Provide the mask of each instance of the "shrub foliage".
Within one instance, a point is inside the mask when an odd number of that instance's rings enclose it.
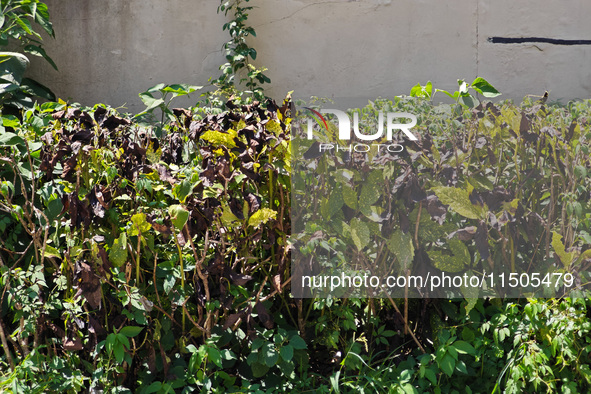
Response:
[[[0,184],[0,239],[2,372],[0,387],[11,392],[80,391],[90,389],[146,392],[269,392],[275,390],[333,392],[451,392],[469,387],[472,392],[562,390],[585,392],[589,386],[589,314],[586,299],[524,301],[411,299],[407,318],[400,313],[402,300],[374,299],[293,299],[290,294],[290,128],[294,109],[288,97],[282,104],[228,101],[222,110],[172,109],[173,119],[155,130],[107,107],[79,108],[62,102],[42,104],[18,117],[2,116]],[[535,259],[558,269],[571,269],[583,281],[587,259],[589,202],[587,101],[562,108],[526,101],[520,108],[510,103],[486,104],[474,110],[432,106],[428,101],[397,101],[371,104],[365,111],[375,111],[377,105],[402,106],[420,115],[420,127],[429,132],[416,153],[402,159],[400,166],[422,165],[416,175],[420,181],[430,172],[455,187],[473,178],[473,206],[497,192],[485,180],[492,175],[503,181],[503,193],[520,199],[501,230],[487,225],[489,254],[495,263],[520,262]],[[452,222],[463,229],[470,222],[449,204]],[[460,240],[471,253],[483,255],[477,239]],[[529,225],[535,220],[551,222],[550,230],[563,237],[548,239],[547,225]],[[443,151],[437,159],[425,150],[428,142]],[[412,218],[412,200],[397,207]],[[481,165],[492,157],[488,150],[495,152],[496,166]],[[412,258],[429,258],[429,250]],[[430,245],[419,230],[421,245]],[[570,255],[570,267],[561,260]]]

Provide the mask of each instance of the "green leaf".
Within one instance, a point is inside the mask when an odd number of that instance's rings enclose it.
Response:
[[[471,87],[479,93],[488,98],[496,97],[502,94],[488,82],[484,78],[478,77],[472,82]]]
[[[203,88],[203,86],[196,86],[184,84],[173,84],[165,87],[161,89],[162,92],[167,93],[172,93],[172,97],[187,95]]]
[[[35,15],[35,22],[39,24],[45,31],[51,37],[55,38],[55,34],[51,23],[47,5],[45,3],[39,2],[37,5],[37,9]]]
[[[9,146],[20,145],[25,146],[25,143],[24,139],[17,135],[13,133],[9,132],[5,132],[0,134],[0,146]]]
[[[119,267],[126,263],[127,259],[127,238],[125,233],[121,233],[118,239],[115,239],[111,248],[109,252],[109,258],[114,265],[114,266]]]
[[[191,194],[193,188],[191,183],[189,180],[185,179],[183,181],[173,187],[172,193],[174,197],[178,199],[181,203],[184,203],[187,197],[187,196]]]
[[[465,363],[461,360],[459,360],[456,365],[456,369],[462,373],[467,374],[468,374],[468,372]]]
[[[222,224],[225,226],[231,227],[233,224],[241,222],[240,221],[240,219],[233,214],[230,208],[227,204],[224,204],[222,208],[222,214],[220,217]]]
[[[369,208],[373,204],[379,199],[380,195],[384,188],[383,181],[383,175],[381,171],[373,170],[369,175],[369,176],[363,185],[359,198],[359,204],[360,208]]]
[[[145,92],[143,93],[149,93],[160,92],[167,86],[163,83],[160,83],[150,88]]]
[[[259,378],[265,375],[269,371],[269,367],[263,364],[256,362],[251,365],[252,372],[254,377]]]
[[[157,99],[153,97],[150,93],[146,92],[142,93],[140,93],[139,96],[142,101],[146,106],[147,107],[144,111],[145,114],[145,112],[149,112],[162,105],[165,103],[163,99]]]
[[[1,194],[6,198],[8,198],[9,194],[9,193],[13,193],[15,192],[15,188],[13,183],[9,181],[3,181],[1,182],[0,183],[0,194]]]
[[[49,245],[45,245],[45,257],[48,258],[48,257],[59,258],[61,259],[61,255],[58,249]]]
[[[457,239],[451,239],[448,243],[449,250],[451,254],[436,250],[427,251],[428,254],[434,266],[438,269],[445,272],[460,272],[464,270],[465,266],[470,264],[471,261],[469,252],[467,248],[463,243],[463,242]]]
[[[328,217],[325,219],[330,219],[336,213],[340,211],[344,203],[343,195],[342,190],[339,186],[333,190],[328,200]]]
[[[418,84],[413,87],[410,92],[410,96],[413,97],[431,98],[433,91],[433,89],[431,81],[428,81],[426,85],[424,86]]]
[[[350,223],[351,231],[351,236],[356,247],[360,251],[369,243],[370,237],[370,232],[367,224],[362,221],[358,218],[353,218]]]
[[[454,358],[449,354],[445,354],[445,355],[439,364],[441,370],[445,373],[450,377],[451,377],[454,371],[456,362]]]
[[[466,190],[452,187],[438,186],[440,187],[433,187],[432,189],[443,204],[448,205],[457,213],[469,219],[479,219],[483,214],[483,208],[470,203],[469,194]]]
[[[15,52],[0,52],[0,78],[9,80],[11,82],[17,84],[17,85],[21,83],[24,74],[29,65],[29,61],[27,57],[22,54]]]
[[[476,355],[476,351],[474,347],[469,343],[465,341],[461,340],[459,340],[453,343],[453,347],[457,350],[457,352],[461,354],[465,354]]]
[[[439,89],[435,89],[435,92],[441,92],[445,94],[451,98],[455,99],[457,98],[459,94],[458,92],[454,92],[453,94],[445,90]]]
[[[467,303],[465,307],[465,312],[467,316],[477,303],[478,298],[480,294],[480,288],[476,287],[473,287],[468,284],[468,286],[464,286],[464,282],[460,288],[460,289]],[[472,277],[474,275],[472,270],[468,270],[466,273],[468,277]]]
[[[162,382],[158,381],[152,383],[142,392],[145,394],[147,394],[156,393],[160,391],[162,387]]]
[[[479,105],[479,101],[474,97],[468,94],[464,95],[463,95],[458,99],[459,103],[464,105],[469,108],[473,108]]]
[[[113,350],[117,363],[121,364],[123,362],[125,353],[125,350],[122,343],[116,343],[113,348]]]
[[[351,208],[355,210],[358,206],[358,197],[356,192],[352,187],[345,183],[343,183],[342,188],[342,194],[344,203]]]
[[[168,294],[169,294],[172,289],[173,289],[176,282],[176,278],[174,275],[170,274],[164,278],[163,285],[163,289],[167,295]]]
[[[28,34],[37,36],[38,38],[40,37],[38,34],[34,32],[30,23],[29,20],[25,19],[26,18],[15,17],[15,22]]]
[[[298,335],[295,335],[291,337],[289,343],[293,348],[298,350],[307,348],[306,342]]]
[[[257,211],[250,217],[248,222],[249,226],[255,227],[259,227],[261,225],[266,223],[270,220],[275,219],[277,215],[277,212],[271,209],[266,208],[262,208]]]
[[[29,95],[39,97],[48,100],[52,101],[56,99],[55,95],[49,88],[35,80],[28,78],[23,78],[21,83],[21,87],[22,91]]]
[[[274,366],[277,362],[279,358],[279,355],[276,350],[273,344],[271,343],[266,343],[261,350],[264,358],[265,364],[269,367],[270,367]]]
[[[19,119],[12,115],[4,115],[6,116],[2,116],[2,125],[5,127],[17,128],[20,127],[21,123],[20,123]],[[1,134],[0,138],[2,138]]]
[[[222,368],[222,364],[221,355],[220,351],[214,347],[210,346],[207,347],[207,352],[208,360],[212,362],[217,366],[221,368]]]
[[[425,377],[434,385],[438,384],[437,383],[437,379],[436,375],[434,371],[430,369],[426,369],[425,372]]]
[[[183,228],[189,217],[189,212],[185,208],[180,205],[172,205],[168,207],[168,212],[171,217],[172,222],[177,231],[182,231]]]
[[[574,171],[575,176],[579,179],[583,179],[587,177],[587,170],[585,167],[581,165],[576,165]]]
[[[137,336],[143,329],[143,327],[133,326],[126,326],[121,329],[119,333],[124,335],[129,338]]]
[[[566,252],[564,244],[562,242],[562,236],[554,231],[552,233],[552,246],[557,256],[559,257],[565,268],[569,268],[570,265],[576,257],[576,252],[572,252],[568,253]]]
[[[56,71],[58,70],[57,66],[54,62],[51,57],[49,57],[43,48],[39,46],[30,44],[23,48],[24,52],[26,52],[36,56],[43,57]]]
[[[132,236],[137,236],[141,233],[143,234],[149,231],[152,226],[147,222],[146,218],[146,214],[142,213],[138,213],[133,215],[131,219],[131,226],[129,229],[129,234]]]
[[[336,394],[340,394],[339,379],[341,371],[342,370],[338,370],[336,373],[329,378],[332,388]]]
[[[280,354],[284,361],[291,361],[292,357],[293,359],[293,354],[294,348],[290,345],[286,345],[280,348]]]
[[[410,232],[405,234],[399,228],[392,235],[388,241],[387,245],[390,251],[395,255],[403,270],[409,269],[412,263],[414,256],[414,249],[412,237]]]

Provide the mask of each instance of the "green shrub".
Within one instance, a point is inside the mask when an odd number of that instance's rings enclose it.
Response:
[[[356,111],[365,134],[375,133],[378,113],[405,112],[415,114],[418,121],[412,132],[421,137],[417,141],[393,140],[405,146],[404,152],[392,154],[372,148],[367,155],[334,149],[326,154],[318,153],[318,143],[338,145],[336,125],[316,125],[317,138],[309,140],[302,136],[308,130],[300,130],[292,142],[294,149],[293,183],[295,187],[293,222],[298,261],[307,261],[314,255],[316,275],[340,273],[381,276],[423,273],[473,276],[486,279],[486,286],[471,286],[410,289],[413,297],[500,297],[585,295],[590,281],[591,241],[590,233],[591,201],[589,103],[572,104],[569,108],[547,106],[541,102],[525,101],[520,107],[509,103],[482,103],[473,108],[459,104],[433,105],[425,99],[397,97],[393,100],[377,100]],[[404,289],[394,289],[391,297],[404,297]],[[388,144],[384,137],[374,144]],[[337,293],[354,297],[358,293]]]
[[[286,239],[289,234],[289,123],[290,101],[279,107],[274,103],[241,105],[229,101],[226,106],[233,109],[216,115],[199,114],[180,109],[170,110],[174,117],[158,139],[151,128],[138,126],[106,106],[82,109],[52,102],[25,113],[23,122],[13,117],[4,117],[5,130],[0,139],[3,161],[0,169],[2,221],[2,315],[4,336],[10,338],[4,363],[19,366],[4,384],[54,390],[83,387],[109,388],[120,386],[150,392],[149,387],[216,387],[233,387],[238,372],[255,380],[282,367],[293,379],[305,364],[305,344],[294,330],[298,326],[289,309],[274,310],[286,304],[289,254]],[[55,368],[44,374],[44,367],[58,361],[68,371],[76,370],[75,378],[65,373],[58,380]],[[38,370],[27,369],[33,359]],[[25,377],[35,372],[35,382]]]
[[[5,351],[0,356],[0,388],[10,392],[82,391],[91,390],[153,392],[271,392],[277,389],[290,392],[446,392],[541,391],[587,392],[589,387],[589,315],[585,299],[511,301],[464,299],[408,299],[408,323],[416,339],[404,333],[403,300],[373,299],[293,299],[290,295],[291,141],[289,137],[293,107],[288,99],[283,104],[229,101],[221,109],[170,109],[157,127],[144,125],[103,105],[83,109],[61,103],[47,103],[23,113],[22,119],[3,115],[0,137],[0,273],[1,337]],[[562,188],[545,200],[564,201],[563,214],[555,216],[554,231],[573,237],[564,247],[578,265],[578,275],[586,275],[588,196],[577,187],[588,187],[585,158],[588,105],[585,101],[563,108],[544,106],[544,118],[536,111],[531,124],[568,131],[574,119],[577,143],[553,135],[556,158],[577,158],[575,195],[561,200]],[[461,119],[427,102],[397,99],[393,102],[377,102],[363,111],[373,112],[379,106],[404,106],[421,117],[421,126],[443,150],[462,146],[481,118],[496,126],[495,111],[514,123],[538,103],[483,105],[482,109],[462,109]],[[547,255],[527,248],[526,230],[505,233],[514,237],[516,262]],[[477,174],[483,157],[474,149],[463,163],[458,181]],[[547,216],[548,205],[529,197],[522,200],[528,212]],[[555,267],[563,257],[556,241],[549,243],[549,266]],[[503,262],[505,250],[490,238],[489,245],[493,258]],[[545,193],[547,174],[524,182]],[[450,211],[450,224],[466,226],[470,219]],[[424,237],[419,224],[419,242],[427,248],[441,248]],[[546,151],[546,160],[553,170],[565,171]],[[428,161],[419,158],[424,172],[418,172],[419,179],[427,179]],[[519,144],[519,138],[507,135],[497,143]],[[509,166],[498,174],[504,183],[513,170]],[[463,241],[472,254],[479,253],[476,243]],[[579,217],[574,202],[580,202],[583,216]],[[515,162],[506,152],[496,157]],[[453,124],[453,140],[444,140]],[[500,133],[510,132],[499,122]]]

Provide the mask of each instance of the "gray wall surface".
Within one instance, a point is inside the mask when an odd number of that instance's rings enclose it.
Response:
[[[298,99],[313,96],[350,99],[362,105],[369,99],[407,94],[413,85],[431,80],[435,87],[455,90],[458,77],[470,81],[477,76],[484,77],[504,94],[500,97],[520,100],[527,94],[541,95],[548,89],[551,101],[591,97],[591,45],[565,45],[573,42],[565,41],[506,44],[489,42],[490,37],[518,38],[539,37],[560,40],[591,40],[591,2],[582,0],[493,0],[251,0],[249,4],[256,7],[250,14],[249,22],[258,34],[249,43],[258,50],[257,65],[267,67],[272,83],[266,93],[280,100],[290,89]],[[227,17],[216,14],[218,0],[47,0],[57,39],[44,39],[45,49],[55,60],[60,70],[56,72],[47,64],[36,59],[29,73],[54,90],[59,97],[89,105],[102,102],[115,106],[125,106],[129,112],[139,112],[143,107],[137,94],[160,82],[207,85],[208,79],[219,75],[218,66],[223,63],[222,44],[230,37],[221,28]],[[195,96],[181,104],[187,105],[198,100]]]

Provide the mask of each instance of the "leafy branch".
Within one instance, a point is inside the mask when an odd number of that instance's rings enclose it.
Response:
[[[256,33],[253,27],[247,24],[248,16],[248,12],[254,7],[250,6],[242,6],[250,0],[236,0],[230,1],[222,0],[217,12],[224,12],[225,16],[231,15],[232,19],[223,25],[223,30],[229,32],[231,38],[223,46],[227,62],[219,67],[223,74],[212,82],[223,92],[232,94],[236,93],[241,84],[247,87],[246,93],[248,93],[255,99],[261,101],[264,97],[264,90],[261,85],[272,82],[264,73],[267,68],[258,68],[251,63],[256,60],[257,54],[256,49],[248,45],[247,39],[250,35],[256,37]],[[240,81],[236,81],[238,75]]]

